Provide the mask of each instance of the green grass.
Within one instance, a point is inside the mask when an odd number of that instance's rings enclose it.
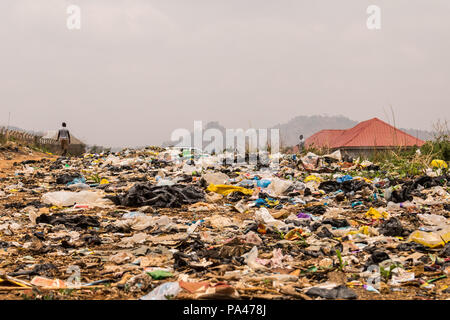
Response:
[[[344,268],[347,264],[348,263],[343,261],[341,253],[339,249],[335,249],[337,257],[338,257],[339,265],[339,270],[343,271]]]
[[[101,178],[99,174],[96,174],[89,176],[87,180],[89,182],[100,183],[102,178]]]
[[[271,286],[272,284],[272,280],[268,279],[264,279],[263,282],[263,284],[267,286]]]
[[[73,293],[74,289],[64,289],[60,290],[60,293],[64,295],[68,295],[69,296]]]
[[[427,141],[421,148],[421,152],[427,154],[431,154],[434,158],[439,159],[446,161],[450,161],[450,137],[446,136],[446,137],[433,142],[431,141]]]
[[[404,267],[402,265],[398,263],[394,263],[389,266],[389,268],[386,268],[380,267],[380,273],[383,278],[385,278],[385,280],[388,280],[392,278],[392,270],[394,270],[396,268],[400,268]]]
[[[277,233],[280,238],[280,239],[284,239],[285,238],[285,234],[277,228],[275,227],[274,226],[274,231]]]

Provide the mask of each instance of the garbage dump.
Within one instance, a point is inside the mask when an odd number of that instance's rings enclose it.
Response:
[[[53,299],[134,299],[139,300],[196,299],[345,299],[450,299],[450,177],[447,163],[437,158],[428,165],[430,169],[415,175],[400,175],[395,168],[383,172],[375,162],[344,161],[339,151],[322,157],[311,152],[302,157],[285,154],[269,159],[279,161],[279,168],[243,163],[226,163],[211,155],[198,159],[185,159],[162,148],[150,147],[138,150],[127,149],[116,153],[90,154],[69,158],[46,155],[31,161],[19,161],[3,172],[0,181],[0,299],[41,298],[51,294]]]

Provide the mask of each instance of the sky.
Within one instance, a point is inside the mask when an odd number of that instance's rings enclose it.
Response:
[[[30,130],[56,130],[64,120],[73,134],[88,143],[110,147],[156,145],[168,140],[173,130],[180,128],[193,129],[194,120],[218,121],[227,128],[263,128],[286,122],[297,115],[343,115],[359,122],[375,117],[392,122],[392,107],[397,127],[431,130],[437,119],[450,120],[450,1],[446,0],[349,0],[343,1],[251,0],[1,0],[0,8],[0,124],[6,124],[10,112],[12,125]],[[381,10],[381,30],[368,30],[366,23],[369,15],[366,11],[369,5],[377,5]],[[68,5],[77,5],[81,10],[81,30],[68,30]]]

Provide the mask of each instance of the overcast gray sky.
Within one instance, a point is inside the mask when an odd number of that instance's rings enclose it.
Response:
[[[450,120],[450,1],[446,0],[348,0],[342,1],[258,0],[0,0],[0,123],[6,123],[10,111],[13,125],[32,130],[58,129],[61,121],[66,121],[74,134],[92,144],[113,146],[158,144],[167,139],[174,128],[193,129],[193,120],[217,120],[228,128],[266,127],[287,121],[296,115],[341,114],[356,120],[365,120],[376,116],[387,121],[391,105],[395,112],[397,125],[406,128],[431,129],[432,123],[441,118]],[[81,7],[81,30],[68,30],[66,9],[71,3]],[[366,9],[371,3],[381,7],[381,30],[368,30]]]

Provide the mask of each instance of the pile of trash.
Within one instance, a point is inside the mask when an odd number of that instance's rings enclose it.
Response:
[[[153,300],[176,299],[444,299],[450,298],[450,178],[447,162],[437,159],[430,163],[429,169],[417,176],[401,177],[394,171],[381,171],[378,164],[360,160],[344,161],[339,151],[323,156],[309,153],[302,157],[286,154],[270,156],[268,164],[228,163],[218,156],[206,155],[197,159],[183,156],[165,149],[153,147],[139,150],[126,150],[117,153],[89,154],[76,158],[58,158],[19,162],[0,181],[0,293],[2,299],[32,298],[73,299],[132,299]]]

